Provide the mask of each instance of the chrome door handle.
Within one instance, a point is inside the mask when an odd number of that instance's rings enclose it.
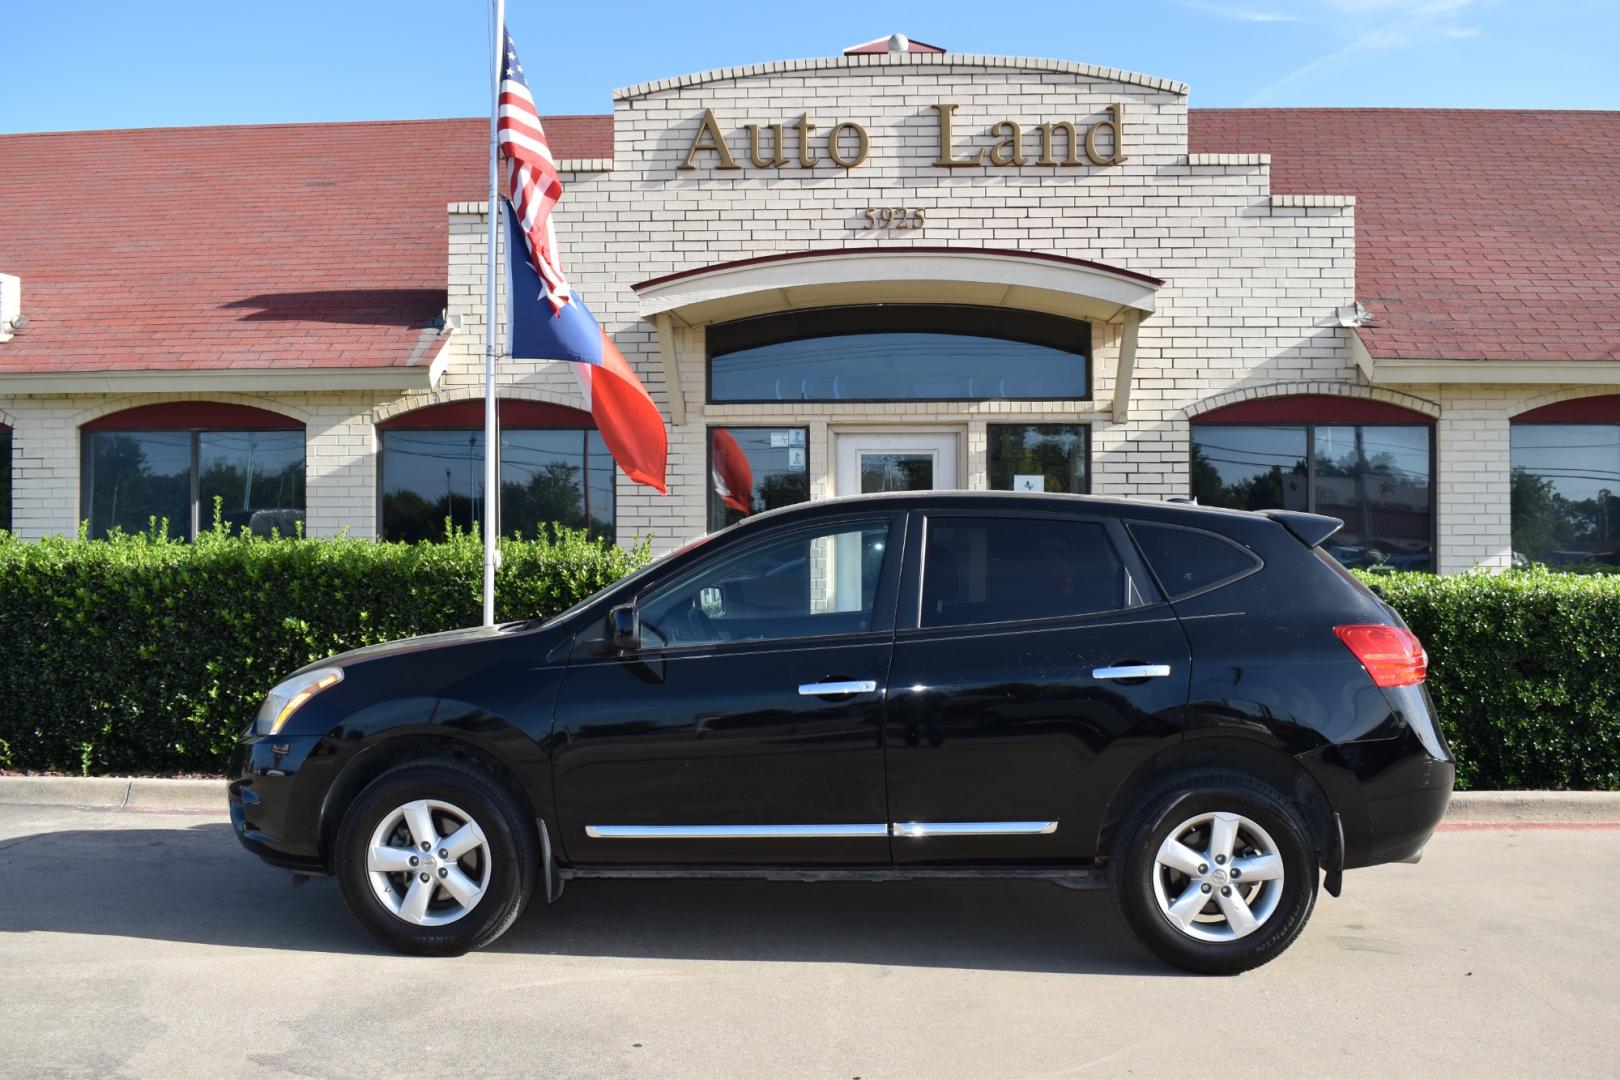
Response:
[[[1161,677],[1171,675],[1171,666],[1166,664],[1143,664],[1133,665],[1095,668],[1092,673],[1093,678],[1103,680],[1112,680]]]
[[[877,684],[875,680],[850,680],[800,684],[798,691],[800,696],[818,696],[872,692],[876,690]]]

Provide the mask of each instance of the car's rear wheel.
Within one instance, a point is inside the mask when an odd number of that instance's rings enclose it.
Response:
[[[373,936],[402,952],[424,955],[454,955],[485,946],[500,936],[518,917],[535,891],[540,855],[536,828],[518,799],[503,783],[476,767],[457,760],[447,759],[404,765],[388,771],[365,788],[346,813],[337,836],[334,867],[348,908]]]
[[[1125,821],[1111,859],[1111,887],[1126,925],[1156,954],[1174,965],[1199,973],[1231,974],[1259,966],[1282,952],[1301,932],[1315,903],[1318,876],[1315,847],[1301,813],[1273,787],[1240,773],[1214,770],[1182,775],[1152,791]]]

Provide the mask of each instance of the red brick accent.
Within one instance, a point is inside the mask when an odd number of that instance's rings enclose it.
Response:
[[[302,430],[306,426],[296,419],[264,409],[238,404],[201,401],[189,401],[141,406],[104,415],[82,425],[84,431],[109,430],[134,431],[139,430]]]
[[[1435,419],[1422,413],[1384,402],[1356,397],[1329,395],[1284,395],[1235,403],[1194,416],[1191,423],[1248,423],[1263,424],[1308,423],[1331,424],[1387,423],[1432,425]]]
[[[498,403],[499,422],[502,427],[512,429],[562,428],[571,429],[595,427],[591,414],[577,409],[549,403],[518,399],[501,399]],[[427,406],[389,418],[376,425],[381,429],[481,429],[484,424],[484,405],[482,400],[475,399]]]
[[[1511,423],[1568,423],[1572,424],[1611,423],[1620,423],[1620,393],[1576,398],[1549,404],[1512,417]]]

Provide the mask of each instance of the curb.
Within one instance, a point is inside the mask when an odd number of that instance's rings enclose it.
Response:
[[[22,804],[68,806],[118,810],[170,810],[226,812],[227,804],[224,780],[37,776],[0,776],[0,804]]]
[[[174,810],[224,812],[227,808],[224,779],[178,779],[35,776],[0,776],[0,804],[56,805],[121,810]],[[1453,794],[1446,813],[1445,824],[1474,823],[1620,823],[1620,792],[1550,791],[1467,791]]]

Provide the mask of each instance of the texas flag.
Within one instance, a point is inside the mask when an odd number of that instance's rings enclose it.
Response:
[[[529,257],[518,214],[506,204],[508,288],[508,350],[513,359],[574,361],[579,366],[576,370],[596,426],[619,467],[633,481],[666,493],[667,438],[662,416],[631,367],[593,317],[577,290],[559,307],[554,307]]]
[[[751,500],[754,484],[752,469],[744,452],[732,434],[721,428],[715,428],[712,433],[711,452],[711,473],[715,492],[726,506],[738,511],[745,516],[752,512]]]

